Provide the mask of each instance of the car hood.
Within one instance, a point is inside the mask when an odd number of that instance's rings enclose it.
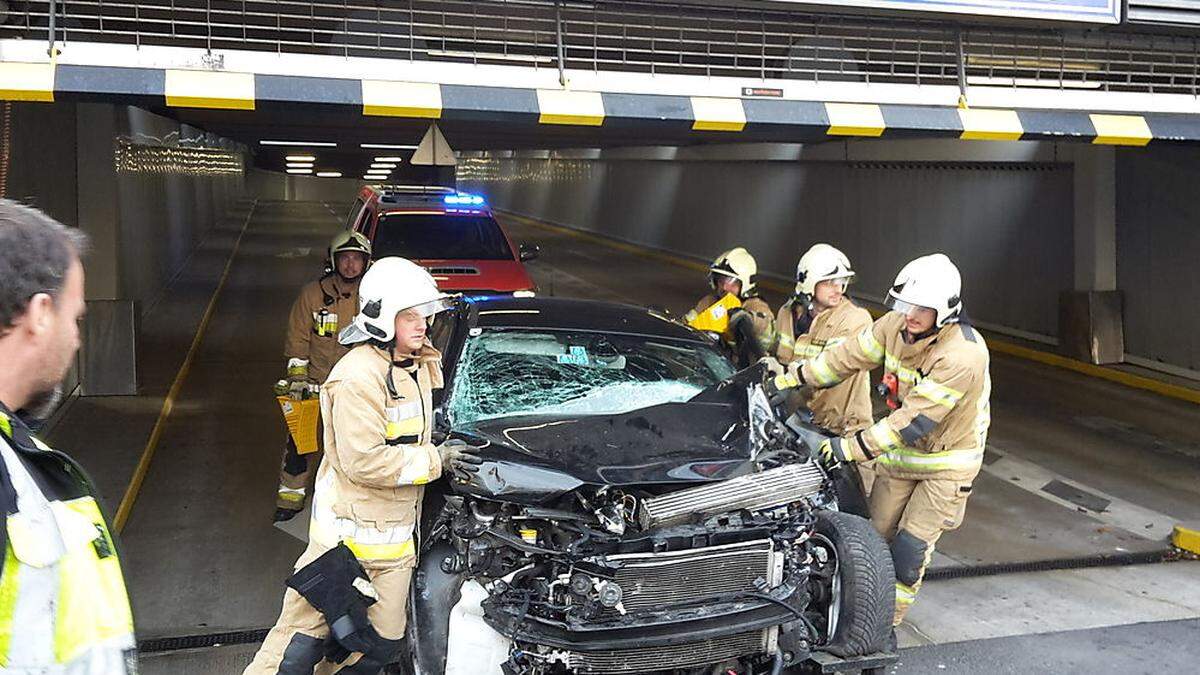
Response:
[[[440,259],[421,259],[416,262],[431,272],[438,284],[440,290],[452,292],[477,291],[511,292],[521,290],[532,290],[534,285],[521,262],[514,260]]]
[[[747,428],[735,406],[725,403],[685,402],[664,404],[615,415],[559,417],[520,416],[480,421],[458,434],[476,446],[485,461],[474,481],[460,488],[469,493],[533,503],[545,501],[584,484],[621,486],[625,485],[704,482],[728,478],[752,471]]]

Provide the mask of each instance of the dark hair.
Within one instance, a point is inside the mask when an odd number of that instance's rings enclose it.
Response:
[[[81,256],[86,245],[86,235],[77,229],[67,227],[40,211],[10,200],[0,199],[0,335],[7,331],[26,310],[32,297],[40,292],[56,296],[62,291],[67,273],[72,263]]]

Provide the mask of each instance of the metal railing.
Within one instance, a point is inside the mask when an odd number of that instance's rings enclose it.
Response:
[[[898,84],[1022,86],[1196,95],[1200,84],[1200,52],[1197,37],[1138,33],[1120,28],[1088,30],[1073,28],[1022,29],[961,26],[937,21],[823,14],[799,11],[710,7],[670,2],[556,2],[552,0],[313,0],[57,0],[56,36],[59,43],[98,42],[240,50],[521,66],[569,71],[617,72]],[[11,2],[6,24],[0,25],[0,38],[47,39],[51,21],[50,1]]]

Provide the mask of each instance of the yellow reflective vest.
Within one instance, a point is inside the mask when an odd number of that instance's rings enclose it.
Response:
[[[0,501],[4,515],[4,559],[0,575],[0,672],[48,675],[120,675],[136,673],[137,667],[133,619],[115,542],[96,500],[94,490],[78,465],[32,436],[22,422],[0,406]]]

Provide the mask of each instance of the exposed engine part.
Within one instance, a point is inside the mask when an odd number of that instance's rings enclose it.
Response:
[[[815,496],[821,492],[826,477],[815,461],[800,464],[792,464],[716,483],[683,490],[642,500],[637,513],[638,523],[642,529],[689,521],[702,517],[744,509],[752,511],[768,509]]]

